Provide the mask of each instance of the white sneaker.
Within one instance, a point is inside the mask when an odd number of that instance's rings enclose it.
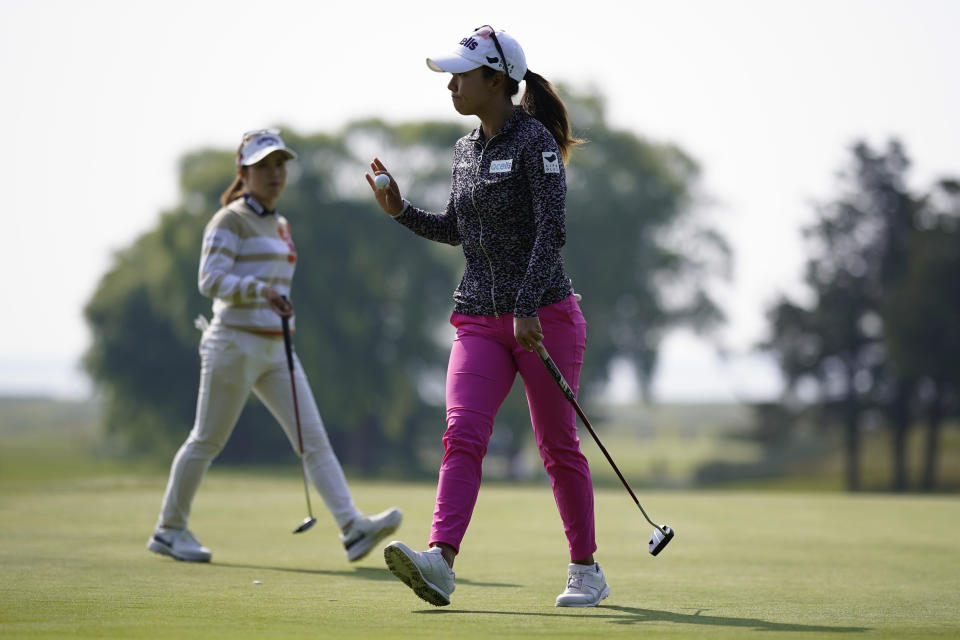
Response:
[[[178,560],[193,562],[209,562],[212,556],[211,551],[200,543],[188,529],[180,530],[160,527],[156,529],[152,537],[148,540],[147,547],[150,551],[163,555],[170,556]]]
[[[344,545],[348,560],[352,562],[360,559],[367,555],[376,544],[394,532],[399,527],[402,520],[402,512],[397,508],[392,508],[375,515],[358,518],[352,523],[348,531],[340,536],[341,541]]]
[[[443,557],[439,547],[433,547],[425,552],[415,552],[402,542],[394,541],[384,548],[384,557],[388,568],[392,573],[409,587],[422,599],[436,606],[450,605],[450,595],[455,589],[455,575]]]
[[[596,563],[592,565],[569,564],[567,585],[565,591],[556,597],[556,607],[586,607],[595,606],[610,594],[610,590],[600,565]]]

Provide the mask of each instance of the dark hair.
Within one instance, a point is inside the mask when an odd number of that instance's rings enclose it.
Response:
[[[585,141],[572,136],[567,110],[552,84],[540,75],[528,70],[524,77],[526,87],[520,102],[521,107],[530,115],[543,124],[553,136],[560,150],[562,158],[566,161],[572,148],[577,145],[581,144]],[[507,79],[506,94],[510,99],[519,92],[519,82],[505,75]],[[483,65],[483,74],[488,77],[501,72]]]
[[[229,187],[221,194],[220,199],[221,205],[225,206],[242,195],[244,186],[243,178],[239,175],[237,175]],[[243,146],[251,136],[248,136],[243,139],[238,147],[236,157],[239,158]]]
[[[242,195],[244,186],[242,177],[238,175],[227,189],[221,194],[220,199],[221,205],[225,206]]]

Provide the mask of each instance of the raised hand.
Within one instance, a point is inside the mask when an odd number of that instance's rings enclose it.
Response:
[[[383,211],[394,217],[400,214],[403,209],[403,202],[399,188],[396,182],[386,169],[382,162],[376,157],[370,164],[371,172],[373,176],[369,173],[364,175],[373,192],[376,200]],[[381,189],[376,186],[374,176],[385,175],[389,177],[390,181],[389,185]]]

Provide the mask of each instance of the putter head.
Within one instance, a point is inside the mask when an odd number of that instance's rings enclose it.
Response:
[[[293,534],[301,533],[309,529],[316,523],[316,519],[312,517],[307,517],[297,528],[292,531]]]
[[[655,557],[670,541],[674,536],[674,532],[668,525],[661,525],[661,527],[653,530],[649,542],[649,553]]]

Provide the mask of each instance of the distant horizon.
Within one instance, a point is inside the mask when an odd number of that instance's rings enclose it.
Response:
[[[775,400],[779,395],[781,380],[771,358],[757,355],[757,361],[722,362],[712,350],[690,349],[690,343],[680,341],[674,348],[684,351],[666,362],[683,364],[660,372],[654,383],[654,403],[735,404]],[[80,364],[54,360],[15,363],[0,361],[0,397],[46,397],[59,400],[89,400],[94,394],[93,385],[80,368]],[[611,388],[601,392],[608,402],[615,404],[631,404],[641,401],[633,375],[619,363],[614,365],[614,381]],[[746,389],[767,389],[765,394],[750,394]],[[757,375],[766,376],[761,380],[747,379]],[[731,381],[731,376],[741,376],[740,381]],[[311,365],[304,363],[309,375]]]
[[[751,403],[738,401],[710,400],[679,400],[663,401],[655,400],[650,403],[645,403],[641,398],[633,402],[610,401],[608,406],[625,408],[634,407],[673,407],[736,406],[748,407]],[[22,402],[36,401],[67,404],[86,404],[99,402],[103,400],[95,394],[77,397],[52,395],[43,393],[35,394],[23,394],[0,392],[0,403],[7,402]]]

